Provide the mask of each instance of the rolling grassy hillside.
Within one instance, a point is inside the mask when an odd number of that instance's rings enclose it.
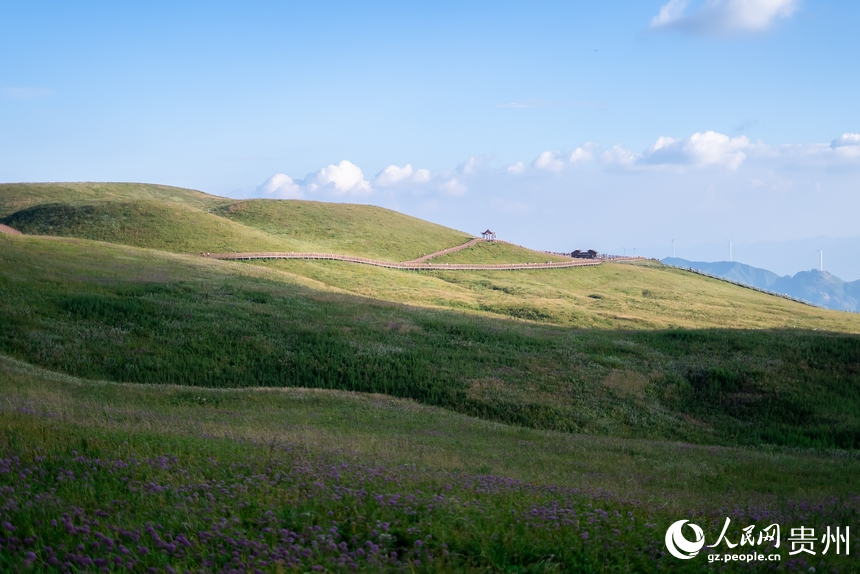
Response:
[[[50,204],[68,204],[73,205],[107,201],[131,202],[138,201],[161,201],[179,204],[199,209],[208,209],[225,199],[193,190],[162,185],[130,183],[84,183],[10,183],[0,184],[0,217],[5,217],[17,211],[37,205]]]
[[[705,555],[683,562],[666,555],[661,539],[668,525],[684,516],[703,527],[709,541],[717,536],[729,511],[734,525],[758,524],[763,516],[784,525],[804,524],[817,530],[832,524],[856,524],[860,508],[855,486],[860,460],[843,452],[724,448],[555,433],[500,425],[385,396],[302,389],[219,390],[93,382],[49,372],[0,356],[0,520],[4,530],[0,566],[3,570],[38,569],[63,560],[84,570],[105,564],[133,571],[286,571],[373,572],[383,570],[418,572],[700,572],[707,569]],[[817,571],[851,572],[852,556],[828,554],[825,569],[815,560]],[[758,547],[756,552],[779,552],[791,570],[811,572],[810,563],[785,556],[788,550]],[[728,563],[720,571],[749,571],[748,564]]]
[[[428,262],[437,263],[475,263],[486,264],[509,263],[538,263],[560,261],[569,261],[570,258],[532,250],[508,243],[502,242],[482,242],[460,251],[433,258]]]
[[[389,210],[373,206],[292,200],[248,200],[221,206],[214,211],[217,215],[265,232],[301,247],[292,250],[349,254],[389,261],[404,261],[414,259],[422,255],[464,243],[473,237],[463,233]]]
[[[701,572],[708,558],[679,561],[665,554],[665,527],[682,518],[691,519],[714,541],[728,515],[732,520],[731,540],[737,540],[742,525],[774,521],[787,528],[855,525],[860,513],[855,478],[860,467],[860,316],[817,309],[652,263],[516,272],[404,272],[331,261],[230,262],[170,252],[211,250],[320,250],[400,260],[465,241],[467,235],[376,208],[308,202],[232,201],[174,188],[128,184],[0,185],[3,223],[65,237],[0,236],[0,571],[150,571],[511,572]],[[440,261],[492,261],[536,256],[513,246],[481,244]],[[856,570],[853,556],[815,557],[816,572]],[[812,572],[813,561],[787,556],[787,549],[757,547],[757,552],[781,552],[785,570]],[[750,571],[749,564],[722,563],[719,571]]]
[[[4,184],[0,185],[0,222],[26,233],[83,238],[177,252],[226,251],[304,251],[341,253],[391,261],[412,260],[422,254],[465,243],[470,237],[464,233],[374,206],[326,203],[307,201],[254,200],[238,201],[213,196],[192,190],[145,184]]]
[[[261,260],[247,265],[262,266],[304,276],[345,291],[389,301],[446,308],[581,328],[626,329],[699,328],[794,328],[860,332],[860,316],[815,308],[652,263],[609,263],[595,267],[521,271],[495,271],[405,272],[331,261]]]
[[[295,246],[261,231],[183,204],[160,201],[105,201],[95,203],[75,204],[55,203],[38,205],[20,210],[2,219],[3,223],[30,235],[46,235],[64,237],[73,237],[175,252],[272,251],[295,250]]]
[[[84,378],[215,387],[311,387],[382,393],[407,398],[496,421],[539,428],[607,435],[674,439],[723,444],[779,444],[860,447],[860,337],[802,330],[752,331],[585,331],[393,304],[312,289],[306,279],[251,266],[82,241],[11,236],[0,239],[1,353]],[[823,326],[844,316],[831,311],[812,323]]]

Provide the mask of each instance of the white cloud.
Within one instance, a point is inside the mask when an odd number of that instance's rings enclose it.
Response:
[[[521,161],[507,166],[496,166],[486,157],[472,157],[452,170],[433,173],[426,169],[414,169],[412,164],[386,166],[369,183],[357,165],[345,160],[308,174],[304,180],[294,180],[284,173],[277,173],[256,188],[256,197],[301,198],[317,196],[322,199],[363,198],[373,197],[373,201],[408,201],[419,196],[429,201],[433,196],[458,197],[489,185],[509,185],[522,191],[524,185],[544,186],[536,180],[568,182],[599,178],[601,163],[605,170],[646,171],[680,175],[711,169],[705,177],[717,177],[717,171],[741,173],[751,188],[775,188],[774,179],[784,169],[860,168],[860,133],[844,133],[830,143],[769,145],[760,141],[752,142],[745,136],[733,137],[714,131],[696,132],[687,138],[660,137],[648,148],[638,153],[619,143],[603,151],[597,143],[583,143],[571,152],[547,151],[541,153],[528,165]]]
[[[328,197],[336,199],[346,196],[356,198],[373,196],[378,198],[382,190],[389,190],[389,197],[407,188],[425,187],[432,182],[438,182],[436,189],[450,195],[458,195],[465,192],[466,187],[456,179],[445,180],[452,172],[445,176],[439,175],[434,177],[428,169],[414,169],[411,163],[403,166],[390,165],[379,172],[372,182],[366,180],[360,167],[346,159],[337,164],[332,164],[308,175],[303,179],[295,180],[283,173],[275,174],[258,187],[254,195],[259,197],[300,198],[316,195],[322,198]]]
[[[278,173],[269,178],[261,185],[257,187],[257,194],[261,196],[266,196],[284,199],[300,199],[304,196],[301,187],[290,177],[282,173]]]
[[[750,146],[748,155],[753,159],[759,162],[766,161],[774,162],[795,167],[821,168],[855,166],[860,165],[860,133],[845,133],[828,144],[821,143],[815,144],[785,144],[772,146],[760,142]]]
[[[611,166],[633,169],[655,169],[680,171],[715,166],[722,166],[736,171],[747,158],[747,151],[754,150],[760,158],[770,151],[762,144],[751,144],[746,135],[734,138],[712,131],[702,133],[698,132],[687,138],[659,137],[655,143],[641,153],[637,153],[619,144],[604,152],[601,156],[603,162]]]
[[[838,138],[834,140],[831,144],[831,148],[836,148],[850,146],[860,146],[860,133],[845,133]]]
[[[662,7],[657,15],[652,18],[651,23],[651,27],[661,27],[669,25],[676,22],[683,17],[683,13],[687,4],[686,0],[670,0],[667,4]]]
[[[569,155],[568,161],[572,164],[575,164],[589,162],[593,160],[597,151],[599,150],[599,144],[588,142],[577,148]]]
[[[468,191],[468,187],[455,177],[452,177],[442,183],[439,187],[442,192],[448,195],[455,196],[460,196],[464,194]]]
[[[488,163],[487,158],[483,157],[471,157],[457,168],[457,172],[466,175],[471,175],[482,169],[486,168]]]
[[[565,165],[564,157],[561,152],[543,151],[532,163],[532,167],[539,170],[554,171],[561,171]]]
[[[410,163],[401,168],[395,165],[390,165],[382,170],[373,180],[373,184],[380,187],[385,187],[393,185],[408,179],[413,175],[414,171]]]
[[[415,171],[412,177],[412,180],[417,183],[425,183],[430,181],[431,177],[431,172],[427,169],[419,169]]]
[[[667,137],[661,137],[647,150],[640,157],[638,162],[650,165],[670,165],[686,167],[701,167],[715,165],[722,165],[730,169],[735,170],[743,163],[747,156],[742,150],[750,145],[749,139],[745,136],[733,138],[713,131],[709,131],[702,133],[695,133],[691,137],[682,139],[675,139]]]
[[[639,155],[627,148],[619,144],[616,144],[610,149],[604,152],[601,157],[604,163],[611,165],[626,167],[634,165],[639,157]]]
[[[753,166],[769,166],[769,170],[785,167],[823,168],[860,165],[860,134],[845,133],[830,144],[792,144],[770,145],[760,141],[752,142],[745,136],[733,137],[713,131],[695,133],[687,138],[659,137],[654,144],[642,152],[637,153],[619,144],[601,154],[602,161],[609,166],[635,170],[648,169],[681,173],[705,168],[722,167],[736,172],[741,166],[751,162]]]
[[[272,197],[284,199],[302,199],[309,193],[321,193],[326,192],[334,196],[351,195],[369,195],[373,190],[371,184],[365,180],[361,168],[344,159],[337,165],[333,164],[307,175],[304,180],[295,180],[283,173],[278,173],[270,177],[264,183],[257,187],[255,195],[261,197]]]
[[[374,179],[372,183],[374,187],[382,188],[396,186],[402,184],[423,184],[429,182],[432,176],[429,170],[425,169],[414,170],[411,164],[407,164],[403,168],[395,165],[390,165],[382,170]]]
[[[847,159],[860,158],[860,133],[844,133],[842,136],[836,139],[831,143],[830,147],[839,157]]]
[[[322,189],[330,189],[337,195],[358,195],[369,194],[372,190],[370,183],[364,179],[363,172],[359,167],[347,160],[342,160],[338,165],[332,164],[310,175],[305,181],[308,190],[315,191]]]
[[[525,164],[521,161],[515,164],[507,166],[506,170],[508,174],[513,174],[515,175],[524,173],[526,169]]]
[[[720,33],[749,32],[768,30],[776,21],[790,17],[798,8],[799,0],[706,0],[700,9],[686,15],[687,0],[670,0],[651,21],[651,28],[675,28],[693,32]]]
[[[584,164],[593,161],[599,151],[600,145],[588,142],[580,146],[570,153],[555,151],[544,151],[538,157],[534,159],[531,165],[534,169],[544,171],[559,172],[567,167]],[[508,171],[512,173],[522,173],[520,172],[512,172],[510,167]]]

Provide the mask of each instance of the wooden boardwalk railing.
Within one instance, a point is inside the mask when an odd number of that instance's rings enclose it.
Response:
[[[426,263],[427,260],[464,249],[485,240],[482,239],[472,239],[464,244],[429,254],[414,260],[401,262],[389,262],[354,256],[339,254],[307,252],[260,252],[238,253],[202,253],[201,256],[224,260],[286,259],[327,260],[343,261],[392,269],[411,270],[511,270],[546,269],[593,266],[603,263],[601,259],[589,260],[574,259],[558,262],[495,264],[486,264]]]

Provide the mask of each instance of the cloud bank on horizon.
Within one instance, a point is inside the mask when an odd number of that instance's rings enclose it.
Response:
[[[790,17],[798,10],[799,0],[708,0],[692,10],[688,10],[689,1],[685,0],[669,0],[652,19],[650,25],[652,29],[676,29],[690,32],[718,34],[765,31],[779,21]]]
[[[276,173],[256,188],[255,196],[283,199],[311,199],[315,196],[319,198],[357,201],[383,191],[424,190],[434,191],[449,196],[460,196],[469,190],[460,180],[461,176],[473,173],[479,160],[471,158],[455,171],[433,174],[427,169],[414,169],[410,163],[403,166],[389,165],[378,173],[371,181],[367,180],[361,168],[348,160],[342,160],[337,164],[331,164],[307,175],[302,179],[295,179],[283,173]]]
[[[470,158],[453,170],[434,173],[427,169],[415,169],[410,163],[403,166],[389,165],[369,180],[360,167],[346,159],[308,174],[303,179],[294,179],[285,173],[276,173],[257,187],[253,196],[286,199],[323,199],[343,201],[364,201],[384,195],[410,194],[414,196],[442,195],[452,197],[462,196],[468,192],[470,183],[479,183],[489,177],[514,181],[527,177],[539,178],[550,174],[557,179],[575,181],[585,169],[607,172],[661,172],[680,176],[702,170],[737,172],[746,165],[750,170],[764,170],[774,173],[783,170],[860,168],[860,133],[844,133],[830,143],[770,145],[760,141],[753,142],[745,136],[731,137],[712,130],[681,138],[661,136],[647,149],[637,152],[620,144],[607,148],[593,142],[586,142],[570,151],[543,151],[527,164],[521,161],[507,166],[494,166],[488,158]]]

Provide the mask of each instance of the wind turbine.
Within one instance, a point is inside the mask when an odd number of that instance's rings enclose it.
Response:
[[[726,239],[729,244],[730,250],[730,262],[733,262],[732,242],[732,240],[734,238],[728,238]]]
[[[820,255],[820,267],[819,269],[822,273],[823,271],[823,251],[824,250],[820,249],[815,250],[818,251]]]
[[[677,257],[676,256],[676,251],[675,242],[674,238],[670,241],[672,241],[673,253],[673,258]]]

